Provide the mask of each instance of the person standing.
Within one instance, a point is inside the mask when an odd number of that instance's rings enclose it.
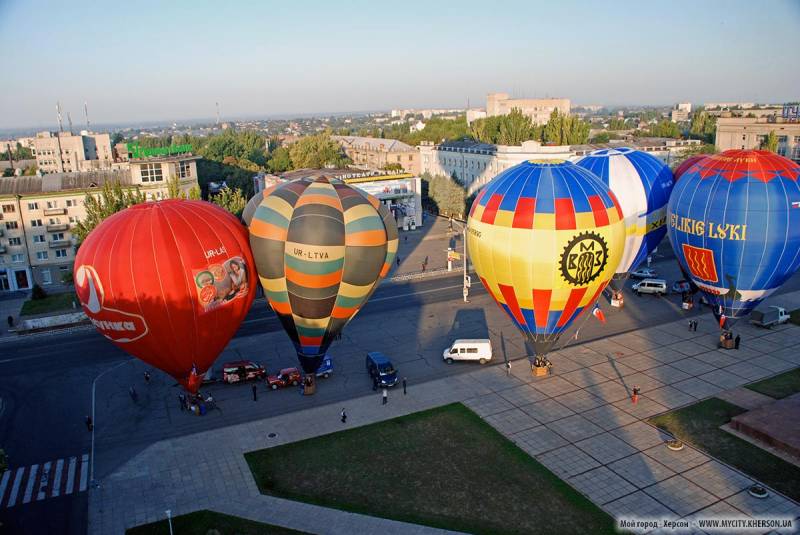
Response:
[[[388,390],[387,388],[383,388],[382,393],[382,405],[386,405],[388,402]]]
[[[506,361],[505,367],[506,367],[507,376],[510,376],[511,370],[511,366],[510,361]]]
[[[347,414],[345,408],[342,408],[341,413],[341,422],[344,424],[346,424],[347,418]]]
[[[179,400],[180,408],[181,411],[185,411],[187,407],[187,399],[185,394],[181,392],[178,396]]]
[[[405,396],[407,393],[407,379],[405,376],[402,381],[403,393]]]
[[[397,256],[396,257],[396,264],[399,268],[400,262],[401,264],[401,259],[399,255]]]
[[[734,346],[736,350],[739,350],[740,346],[741,338],[739,334],[737,334],[734,340]]]
[[[631,399],[633,404],[637,404],[639,399],[640,389],[638,386],[634,386],[632,390],[632,394]]]
[[[85,418],[85,423],[89,432],[93,432],[93,421],[91,417],[92,416],[87,415]]]
[[[8,328],[10,329],[12,326],[13,328],[14,319],[12,315],[9,315],[7,318]]]
[[[138,402],[138,394],[134,386],[129,387],[129,394],[131,398],[134,402]]]
[[[145,382],[145,383],[149,385],[150,380],[151,376],[149,372],[149,371],[145,370],[143,374]]]
[[[252,390],[253,400],[255,403],[257,400],[257,387],[254,383],[252,386]]]

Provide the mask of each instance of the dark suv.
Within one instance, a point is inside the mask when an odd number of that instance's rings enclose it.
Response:
[[[377,381],[380,386],[393,386],[398,382],[397,371],[387,356],[380,352],[368,352],[366,359],[366,368],[368,373],[372,379]]]

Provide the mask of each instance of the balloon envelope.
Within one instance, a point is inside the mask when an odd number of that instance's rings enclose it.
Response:
[[[84,311],[101,334],[132,355],[171,375],[189,390],[197,391],[196,378],[208,369],[236,331],[252,304],[254,293],[251,289],[254,266],[248,245],[246,228],[232,215],[219,207],[203,201],[167,200],[139,204],[112,215],[95,228],[82,243],[76,256],[74,272],[75,289]]]
[[[571,163],[540,163],[524,162],[501,173],[482,189],[472,206],[468,221],[467,243],[469,256],[483,284],[491,295],[533,345],[538,356],[546,354],[561,334],[583,311],[592,306],[613,275],[623,253],[625,233],[621,210],[612,193],[593,173]]]
[[[271,306],[278,316],[295,347],[304,372],[311,374],[317,370],[327,349],[336,336],[365,303],[391,267],[398,245],[396,222],[390,212],[375,198],[338,180],[321,177],[315,179],[305,178],[277,185],[262,200],[255,212],[250,225],[250,240],[262,286]]]
[[[619,265],[616,270],[617,278],[624,279],[630,271],[635,270],[661,242],[666,233],[665,217],[667,203],[673,187],[672,173],[667,165],[657,158],[642,151],[621,147],[621,148],[595,150],[575,163],[592,172],[614,192],[623,213],[626,231],[625,248]]]
[[[701,154],[689,157],[676,167],[673,173],[675,182],[686,172],[694,165],[702,160],[709,155],[706,154]]]
[[[720,311],[732,321],[747,314],[762,300],[773,292],[795,272],[800,264],[800,166],[790,160],[766,151],[732,150],[715,155],[709,155],[691,167],[675,185],[668,207],[669,238],[681,267],[704,293],[718,316]]]

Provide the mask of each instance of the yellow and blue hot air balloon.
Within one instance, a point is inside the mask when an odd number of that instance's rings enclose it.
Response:
[[[312,377],[320,365],[327,349],[336,336],[366,302],[391,267],[398,248],[397,226],[393,216],[377,199],[336,179],[321,177],[316,179],[304,178],[277,185],[265,192],[250,221],[250,241],[258,274],[268,300],[295,346],[303,370]]]
[[[737,319],[746,315],[800,268],[800,165],[786,158],[767,151],[753,150],[730,150],[719,154],[707,156],[688,168],[677,183],[668,204],[668,231],[672,246],[682,269],[705,295],[722,327],[732,325]]]
[[[629,148],[616,148],[595,150],[575,163],[592,172],[611,189],[619,203],[625,220],[626,236],[624,252],[611,284],[619,291],[629,272],[635,270],[653,251],[663,239],[666,234],[666,208],[673,185],[673,175],[668,166],[660,160],[650,154]]]
[[[574,320],[593,305],[612,277],[623,254],[625,233],[622,211],[612,192],[591,172],[567,161],[542,162],[528,161],[502,172],[481,190],[473,205],[468,221],[467,243],[469,256],[482,283],[501,308],[506,312],[532,345],[536,355],[531,358],[532,364],[540,361]]]

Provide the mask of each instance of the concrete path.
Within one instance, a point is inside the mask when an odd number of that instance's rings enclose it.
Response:
[[[708,517],[759,516],[800,518],[800,505],[775,492],[765,500],[752,499],[746,490],[754,480],[691,447],[675,453],[662,444],[668,437],[644,422],[646,418],[800,366],[800,354],[795,347],[800,328],[788,325],[765,331],[740,322],[737,326],[743,340],[740,351],[717,350],[717,327],[711,315],[700,316],[698,332],[689,332],[683,320],[564,348],[551,355],[555,375],[544,378],[531,377],[526,360],[515,361],[508,376],[502,366],[476,367],[474,372],[412,386],[407,397],[393,390],[389,404],[381,407],[379,397],[371,394],[345,403],[349,418],[345,427],[338,419],[341,404],[323,406],[155,443],[102,479],[100,487],[90,490],[89,533],[119,534],[129,527],[163,518],[166,508],[178,515],[201,509],[210,509],[315,533],[434,533],[440,530],[370,517],[260,495],[242,454],[246,452],[308,438],[407,414],[457,401],[465,403],[494,427],[614,517],[642,516],[691,519]],[[781,305],[800,307],[800,292],[780,296]],[[641,387],[641,399],[634,405],[629,398],[634,385]]]

